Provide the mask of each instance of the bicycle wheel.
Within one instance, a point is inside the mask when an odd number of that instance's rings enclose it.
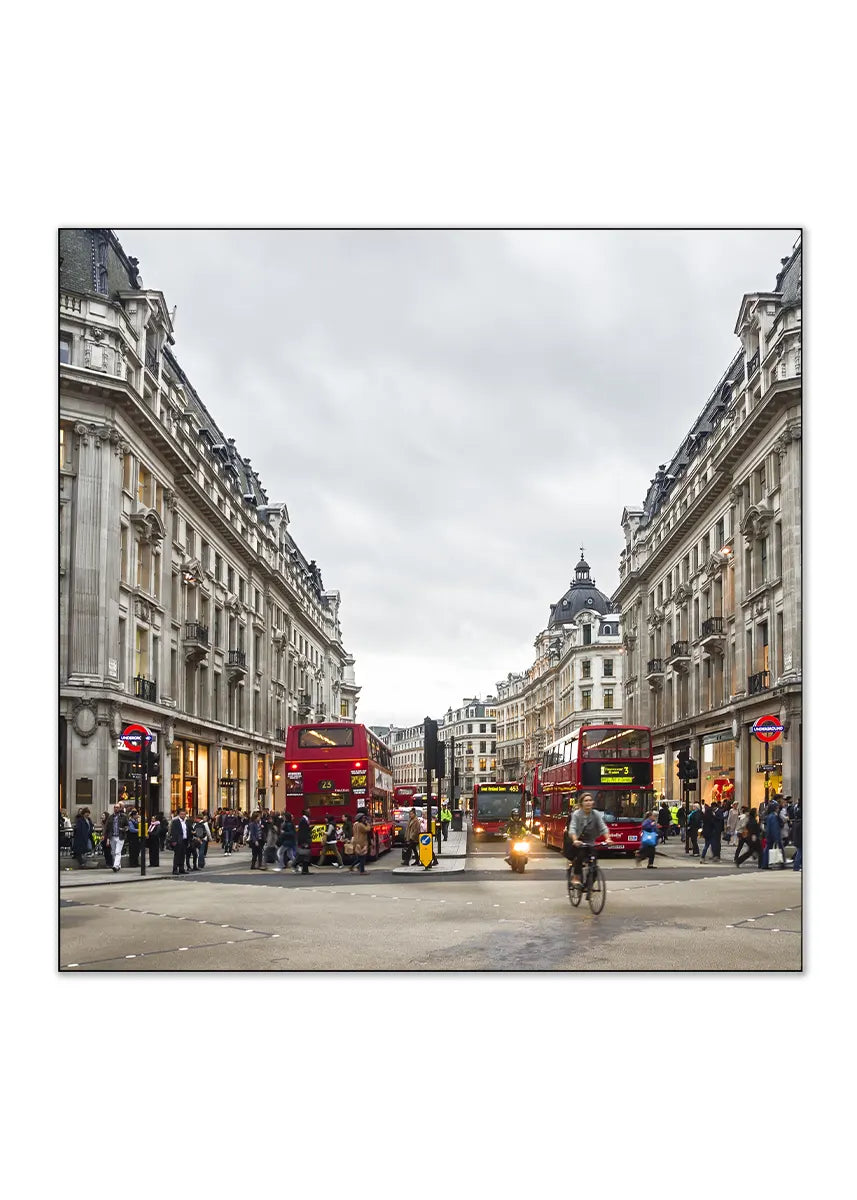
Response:
[[[567,883],[570,902],[572,906],[576,907],[580,904],[582,896],[582,887],[572,885],[572,872],[570,868],[567,873]]]
[[[606,900],[606,883],[604,874],[597,864],[593,864],[590,885],[588,891],[588,900],[592,912],[597,915],[603,910]]]

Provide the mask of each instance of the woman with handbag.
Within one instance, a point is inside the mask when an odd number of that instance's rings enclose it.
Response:
[[[774,803],[769,809],[765,822],[765,835],[767,845],[764,864],[760,863],[764,870],[774,866],[778,866],[782,870],[784,866],[784,860],[782,836],[782,830],[777,807]]]
[[[654,862],[655,853],[659,838],[659,831],[653,811],[647,813],[642,824],[641,845],[635,856],[637,866],[641,865],[644,858],[648,858],[647,869],[656,869]]]

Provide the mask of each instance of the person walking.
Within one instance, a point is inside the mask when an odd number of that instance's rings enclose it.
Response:
[[[197,861],[195,869],[204,869],[208,846],[212,839],[212,833],[206,813],[201,813],[194,822],[192,830],[193,840],[195,844]]]
[[[658,812],[657,823],[660,842],[666,844],[671,823],[671,815],[670,810],[665,801],[662,801]]]
[[[283,816],[278,841],[278,861],[281,869],[287,865],[293,868],[296,858],[296,831],[293,820],[287,811]]]
[[[648,859],[647,869],[655,869],[654,859],[656,851],[656,847],[663,832],[663,828],[660,824],[659,819],[656,823],[654,810],[646,814],[642,824],[641,839],[640,847],[635,855],[636,865],[640,866],[644,859]],[[657,817],[660,818],[660,810]]]
[[[781,858],[780,869],[784,868],[785,864],[783,854],[782,832],[777,804],[771,804],[765,820],[765,831],[766,847],[763,856],[764,860],[763,869],[770,869],[770,853],[772,849],[779,849]]]
[[[687,829],[691,850],[686,852],[698,857],[700,855],[698,843],[698,838],[702,821],[702,816],[700,810],[699,803],[694,801],[687,817]]]
[[[90,819],[90,809],[84,807],[78,811],[73,829],[72,854],[81,869],[85,867],[84,857],[91,850],[92,842],[93,823]]]
[[[369,835],[370,829],[364,811],[360,810],[357,814],[353,830],[353,836],[355,863],[350,867],[351,871],[356,867],[357,871],[363,875],[369,851]]]
[[[263,853],[262,868],[267,869],[268,865],[277,866],[277,845],[279,834],[279,828],[277,820],[269,813],[267,819],[262,826],[263,836]]]
[[[162,814],[158,813],[152,817],[148,827],[148,832],[146,841],[149,855],[149,864],[153,867],[159,866],[159,860],[161,840],[161,834]]]
[[[165,853],[166,847],[166,843],[169,833],[169,823],[164,813],[162,811],[158,813],[159,825],[159,845],[160,853]]]
[[[129,867],[139,867],[140,863],[140,821],[138,809],[132,806],[128,814],[128,831],[127,835],[129,859]]]
[[[727,845],[731,846],[732,838],[737,836],[737,832],[741,814],[737,800],[731,804],[726,821],[725,832],[725,838]]]
[[[297,829],[296,838],[298,852],[294,869],[296,873],[308,875],[311,856],[312,834],[312,829],[309,822],[309,810],[305,808],[302,812]]]
[[[250,869],[262,869],[263,844],[262,840],[260,819],[258,811],[254,811],[251,816],[247,829],[247,837],[251,851],[251,865]]]
[[[741,831],[743,836],[736,850],[735,863],[736,867],[740,867],[745,861],[754,855],[758,857],[758,866],[762,865],[761,829],[757,817],[757,811],[754,807],[749,809],[746,822]]]
[[[333,864],[335,868],[340,868],[344,865],[342,859],[337,843],[337,830],[332,816],[328,814],[325,828],[324,839],[320,847],[318,863],[319,867],[323,866],[326,854],[331,854],[335,855],[337,861]]]
[[[406,855],[406,860],[405,865],[411,865],[411,855],[413,855],[414,865],[420,865],[419,852],[419,839],[421,830],[420,821],[415,808],[412,807],[405,833]]]
[[[114,806],[114,812],[108,819],[106,834],[110,842],[112,871],[117,872],[121,869],[121,858],[124,842],[127,836],[128,826],[128,818],[124,811],[124,806],[117,802]]]
[[[443,803],[441,810],[441,818],[442,838],[444,841],[448,840],[448,833],[452,818],[452,814],[447,803]]]
[[[795,856],[793,866],[794,871],[802,871],[802,814],[799,800],[792,808],[792,841],[795,848]]]
[[[185,864],[188,839],[188,831],[185,808],[180,808],[176,812],[170,824],[168,844],[173,850],[173,861],[172,874],[187,874]]]
[[[706,854],[710,848],[712,851],[712,858],[716,857],[714,848],[716,840],[715,827],[715,808],[710,804],[705,804],[702,811],[701,826],[704,842],[701,857],[701,862],[705,862]]]

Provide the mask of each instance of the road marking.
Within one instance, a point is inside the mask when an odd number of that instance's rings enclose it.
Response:
[[[181,951],[186,951],[190,948],[186,947],[179,947],[178,950]]]
[[[68,966],[66,967],[77,967],[80,965],[77,963],[71,963],[66,965]]]
[[[126,959],[133,959],[137,956],[134,954],[130,954],[125,956]]]

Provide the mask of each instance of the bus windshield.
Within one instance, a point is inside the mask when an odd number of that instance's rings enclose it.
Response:
[[[514,809],[520,812],[522,800],[520,792],[487,793],[480,791],[477,796],[477,812],[479,817],[486,819],[506,819]]]
[[[654,802],[651,793],[636,791],[596,790],[588,791],[594,798],[594,807],[604,815],[605,822],[609,825],[617,821],[630,819],[639,820],[652,808]]]
[[[308,728],[300,731],[298,737],[298,748],[309,748],[352,747],[354,743],[353,727],[343,725],[338,727],[326,728]]]
[[[585,759],[596,759],[613,758],[617,759],[638,758],[648,758],[651,754],[650,731],[643,729],[615,728],[581,730],[581,756]]]

